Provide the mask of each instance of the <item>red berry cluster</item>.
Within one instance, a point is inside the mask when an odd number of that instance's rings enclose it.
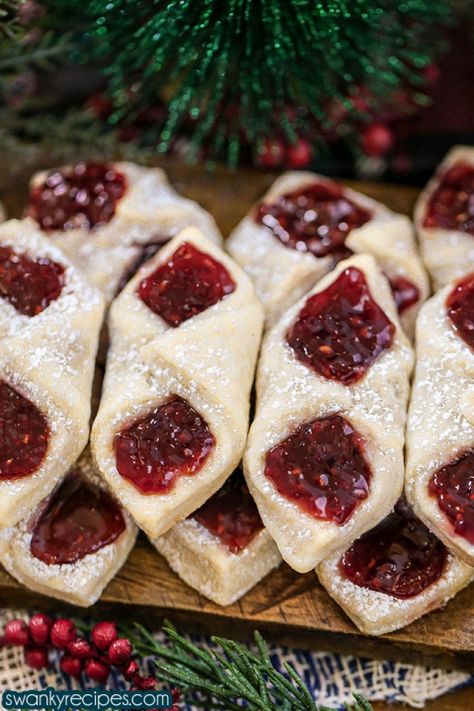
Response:
[[[299,137],[295,143],[290,143],[281,138],[266,139],[261,146],[256,158],[256,164],[266,168],[277,168],[283,165],[289,168],[298,169],[307,167],[312,161],[314,155],[312,145],[310,141],[303,137]]]
[[[27,623],[20,619],[11,620],[6,624],[2,641],[4,645],[19,646],[24,647],[25,661],[30,667],[38,670],[47,667],[49,662],[48,655],[49,649],[55,648],[61,652],[60,669],[68,675],[77,678],[83,673],[88,678],[101,684],[107,683],[112,666],[118,668],[130,685],[131,690],[152,690],[157,688],[157,679],[153,676],[144,676],[139,673],[139,664],[132,658],[133,646],[129,639],[118,636],[117,625],[113,622],[107,621],[99,622],[92,628],[89,639],[80,635],[74,623],[69,619],[61,618],[54,621],[44,614],[35,614]],[[180,693],[178,689],[172,690],[174,704],[179,701]],[[173,711],[178,711],[178,706],[173,706]]]

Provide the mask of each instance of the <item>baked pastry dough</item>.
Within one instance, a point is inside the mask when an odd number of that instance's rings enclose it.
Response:
[[[416,249],[412,224],[406,216],[394,213],[383,205],[364,195],[317,174],[297,171],[285,173],[277,179],[260,203],[236,227],[226,244],[230,253],[252,278],[258,295],[264,306],[267,326],[273,325],[284,311],[304,294],[327,272],[333,267],[336,260],[353,253],[370,253],[375,257],[387,277],[393,282],[395,296],[400,298],[401,322],[407,333],[412,336],[418,308],[428,295],[428,284],[425,271]],[[316,206],[322,206],[322,217],[310,205],[295,218],[297,195],[313,185],[320,186],[335,195],[315,198]],[[258,216],[263,206],[277,204],[286,197],[289,203],[282,206],[282,214]],[[297,236],[292,240],[291,220],[295,220],[293,227]],[[354,212],[351,226],[351,208]]]
[[[241,460],[247,434],[250,392],[261,335],[263,315],[251,282],[232,260],[210,242],[195,228],[187,228],[142,267],[112,305],[109,320],[111,340],[101,404],[92,432],[92,450],[98,466],[116,496],[150,537],[156,538],[193,511],[218,489]],[[148,305],[156,297],[163,308],[154,311]],[[185,266],[204,264],[202,274]],[[206,277],[207,264],[213,276]]]
[[[14,527],[0,530],[0,559],[7,571],[22,584],[42,594],[85,607],[93,604],[100,596],[103,590],[124,563],[135,542],[137,530],[129,515],[116,504],[107,492],[105,485],[91,463],[90,455],[86,452],[52,494],[40,503],[38,507]]]
[[[474,449],[474,351],[464,337],[463,320],[467,328],[467,338],[472,340],[472,310],[474,306],[474,279],[472,275],[461,282],[447,285],[426,303],[420,312],[417,327],[417,361],[407,425],[407,454],[406,487],[407,495],[416,513],[448,547],[468,563],[474,566],[474,503],[472,499],[474,476],[474,458],[471,453]],[[467,308],[467,312],[460,311],[457,306]]]
[[[371,635],[381,635],[405,626],[427,613],[442,606],[474,579],[474,569],[446,550],[443,544],[413,516],[404,504],[399,504],[394,512],[381,524],[357,541],[345,553],[337,552],[326,559],[316,568],[319,580],[330,594],[363,633]]]
[[[67,254],[88,276],[89,280],[103,292],[107,301],[111,300],[145,258],[188,225],[195,225],[215,244],[221,244],[221,236],[213,217],[195,202],[181,196],[171,187],[163,170],[156,168],[148,168],[128,162],[119,162],[111,164],[78,164],[35,174],[31,182],[30,203],[27,214],[41,222],[49,238]],[[109,169],[116,180],[112,180],[109,195],[99,194],[93,201],[97,184],[103,185],[103,168]],[[87,207],[96,200],[104,202],[111,209],[89,214]],[[82,192],[75,187],[74,173],[82,175],[90,167],[90,177],[85,176],[85,186],[81,183]],[[72,191],[72,198],[66,202],[61,198],[67,187]],[[85,198],[79,197],[85,192]]]
[[[427,185],[418,198],[415,208],[414,217],[420,243],[423,259],[430,275],[434,289],[438,290],[448,283],[467,274],[474,269],[474,220],[471,207],[474,193],[474,147],[458,146],[450,150]]]
[[[372,527],[388,513],[400,496],[404,473],[403,461],[404,431],[410,374],[413,361],[412,350],[401,328],[388,284],[370,255],[360,255],[341,262],[312,289],[307,296],[291,307],[264,339],[257,375],[257,411],[249,435],[244,461],[246,479],[266,527],[276,542],[285,561],[298,572],[307,572],[328,555]],[[322,331],[305,341],[300,326],[306,311],[316,299],[328,299],[328,306],[321,309]],[[385,338],[385,344],[360,373],[350,369],[365,357],[372,346],[361,342],[367,334],[380,346]],[[309,350],[314,355],[329,354],[325,376],[305,362]],[[333,349],[351,365],[342,379],[336,379],[338,363],[332,360]],[[343,314],[350,295],[361,288],[350,315]],[[298,328],[300,353],[289,344]],[[371,306],[360,314],[365,298]],[[291,491],[283,494],[281,489],[289,486]],[[355,331],[350,325],[361,321]]]
[[[166,559],[171,567],[186,583],[217,604],[224,606],[230,605],[243,596],[274,568],[280,564],[281,560],[277,547],[263,525],[245,484],[234,476],[196,512],[153,541],[156,548]]]
[[[104,304],[102,295],[87,283],[85,279],[61,252],[49,242],[31,222],[11,220],[0,225],[0,259],[1,263],[0,292],[0,373],[0,527],[11,526],[21,519],[46,496],[78,457],[88,441],[91,391],[99,331],[102,323]]]

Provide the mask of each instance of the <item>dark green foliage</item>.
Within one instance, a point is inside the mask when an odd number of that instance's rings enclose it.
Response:
[[[209,158],[222,157],[235,166],[243,145],[256,156],[270,137],[289,143],[305,136],[314,146],[327,144],[329,131],[353,143],[362,123],[374,120],[379,106],[425,104],[423,69],[435,61],[442,47],[442,25],[449,23],[452,5],[444,0],[239,0],[28,0],[0,0],[0,105],[13,115],[8,139],[22,143],[24,139],[17,129],[17,114],[30,122],[29,134],[37,132],[39,141],[48,138],[41,129],[41,117],[51,109],[43,101],[30,103],[28,94],[21,102],[16,100],[17,93],[28,93],[28,72],[49,76],[60,63],[80,62],[102,68],[114,106],[106,121],[105,130],[129,124],[140,127],[133,133],[140,145],[166,152],[177,135],[184,133],[192,138],[190,158],[197,156],[203,145]],[[143,116],[160,106],[166,106],[166,119],[143,122]],[[40,6],[39,17],[24,21],[25,8],[31,4]],[[69,146],[79,145],[84,134],[71,132]],[[104,123],[104,119],[84,114],[83,122]],[[45,80],[37,92],[44,99]],[[403,102],[396,93],[403,89]]]
[[[327,111],[334,102],[342,104],[353,119],[363,118],[351,99],[364,90],[373,109],[400,86],[409,87],[414,101],[422,101],[423,76],[421,70],[433,62],[440,45],[439,25],[449,20],[449,3],[442,0],[224,0],[89,0],[87,4],[96,41],[96,57],[104,62],[116,108],[113,121],[153,105],[160,95],[167,98],[169,116],[160,136],[160,148],[165,151],[183,123],[191,124],[195,149],[203,142],[219,155],[225,147],[231,164],[236,162],[242,138],[257,147],[265,137],[279,134],[291,142],[298,134],[322,137],[322,130],[332,124]]]
[[[244,707],[252,711],[335,711],[326,707],[320,706],[312,698],[303,681],[289,664],[284,664],[286,674],[282,674],[273,666],[265,642],[259,633],[255,633],[255,652],[244,645],[228,639],[213,637],[214,648],[201,648],[180,635],[169,623],[164,629],[168,639],[168,644],[161,644],[142,627],[137,625],[138,637],[128,630],[127,635],[132,640],[136,649],[143,655],[154,655],[159,677],[166,684],[179,687],[187,698],[196,706],[206,710],[217,709],[232,711]],[[347,711],[371,711],[372,707],[362,696],[355,695],[353,704],[347,705]]]

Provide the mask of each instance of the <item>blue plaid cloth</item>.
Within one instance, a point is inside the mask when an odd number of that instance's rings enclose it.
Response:
[[[290,662],[303,679],[317,702],[342,709],[344,702],[349,701],[353,692],[359,692],[372,701],[381,700],[403,702],[414,708],[422,708],[426,701],[458,688],[474,684],[474,675],[455,671],[449,671],[428,667],[415,666],[389,661],[377,661],[323,652],[315,652],[271,645],[270,652],[272,661],[276,668],[283,671],[283,662]],[[95,686],[93,682],[73,680],[59,669],[59,656],[52,656],[52,668],[46,672],[36,672],[24,666],[22,650],[4,647],[0,654],[0,688],[45,688],[49,686],[59,689],[85,688]],[[122,676],[114,670],[108,682],[108,688],[127,689]],[[155,667],[152,657],[142,661],[143,673],[155,674]],[[206,637],[192,637],[193,642],[208,646],[210,642]],[[192,706],[182,706],[187,711],[194,711]],[[157,638],[163,641],[162,634],[158,633]]]

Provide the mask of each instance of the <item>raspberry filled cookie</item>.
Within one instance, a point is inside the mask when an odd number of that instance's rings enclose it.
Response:
[[[196,203],[179,195],[171,186],[162,169],[142,167],[130,162],[108,163],[80,163],[38,173],[32,179],[28,204],[26,213],[54,243],[62,249],[87,275],[90,281],[101,290],[109,301],[136,271],[139,265],[153,254],[167,241],[188,225],[197,225],[214,244],[220,244],[221,236],[213,218]]]
[[[381,635],[405,626],[427,613],[443,605],[474,579],[474,570],[448,551],[441,541],[419,520],[405,500],[401,499],[393,511],[384,521],[350,545],[344,552],[335,553],[318,566],[317,573],[322,584],[363,633],[373,635]]]
[[[247,434],[250,392],[261,335],[263,314],[250,280],[232,260],[194,228],[189,228],[178,235],[140,269],[112,305],[109,320],[111,341],[102,399],[92,435],[92,448],[98,467],[117,497],[151,538],[156,538],[192,512],[217,491],[241,460]]]
[[[156,548],[166,559],[174,571],[190,586],[219,605],[228,605],[239,599],[282,561],[276,545],[264,527],[257,509],[244,480],[241,471],[237,470],[228,480],[221,489],[185,520],[178,523],[169,531],[153,541]]]
[[[227,244],[230,252],[252,278],[265,309],[267,325],[271,326],[289,306],[293,304],[339,261],[355,253],[368,253],[373,255],[390,281],[402,324],[409,335],[413,334],[417,310],[428,294],[426,273],[417,252],[411,223],[407,217],[394,213],[383,205],[341,184],[319,175],[305,172],[288,172],[278,178],[259,204],[255,206],[234,230]]]
[[[442,289],[423,306],[417,324],[417,361],[407,425],[407,460],[406,483],[407,495],[416,513],[437,536],[460,557],[468,563],[474,566],[474,274],[470,274]]]
[[[419,237],[423,258],[431,277],[435,291],[454,280],[466,275],[474,269],[474,147],[458,146],[449,152],[417,201],[415,212],[415,222]]]
[[[7,571],[20,582],[35,591],[82,606],[92,605],[123,564],[134,544],[137,530],[130,517],[113,499],[91,462],[90,455],[86,452],[50,494],[20,522],[14,527],[0,531],[0,559]]]
[[[341,262],[312,289],[309,294],[288,310],[275,327],[268,332],[263,342],[257,377],[257,406],[255,419],[250,430],[244,461],[246,479],[266,527],[276,542],[285,561],[300,573],[309,571],[328,555],[372,527],[387,515],[400,496],[404,475],[403,451],[409,379],[413,361],[412,350],[400,325],[388,282],[370,255],[360,255]]]
[[[12,220],[0,225],[0,527],[13,525],[46,496],[76,460],[88,441],[92,385],[98,341],[104,310],[104,300],[100,292],[90,285],[76,268],[31,222]]]

